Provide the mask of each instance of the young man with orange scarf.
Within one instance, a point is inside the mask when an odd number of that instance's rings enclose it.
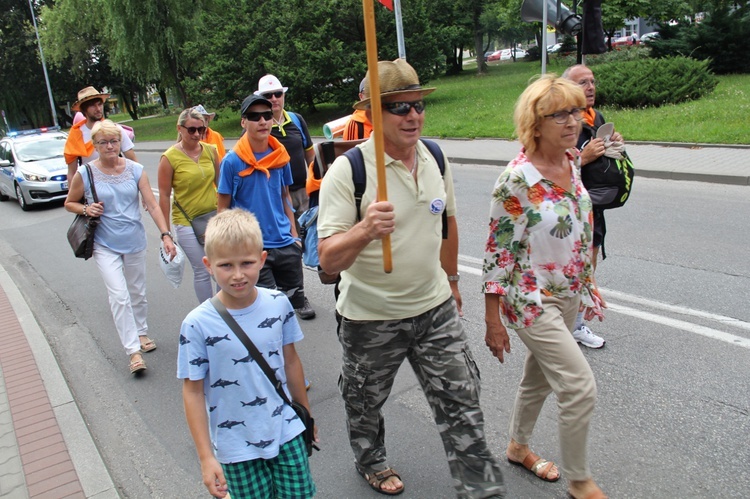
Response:
[[[267,257],[258,282],[258,286],[281,290],[287,295],[298,314],[305,304],[301,254],[301,243],[297,234],[289,189],[293,181],[289,155],[283,145],[271,135],[273,120],[272,103],[259,95],[250,95],[243,102],[241,108],[241,125],[245,132],[222,161],[218,187],[218,211],[238,207],[253,213],[258,220],[262,231],[264,247]]]
[[[86,119],[72,125],[64,149],[64,155],[68,168],[68,180],[71,181],[79,166],[93,161],[99,157],[98,153],[95,149],[91,137],[91,130],[96,123],[104,118],[104,102],[111,94],[101,93],[92,86],[88,86],[77,93],[78,100],[71,107],[72,111],[80,111]],[[120,149],[123,155],[132,161],[137,162],[136,156],[133,150],[134,145],[128,134],[122,132],[122,142]]]
[[[583,89],[586,100],[586,108],[583,113],[584,119],[576,147],[581,151],[581,168],[584,169],[588,166],[607,159],[604,155],[606,149],[604,139],[595,137],[599,127],[605,123],[603,115],[594,109],[596,93],[596,83],[592,70],[584,65],[580,64],[572,66],[564,71],[562,76],[576,83]],[[604,242],[606,231],[606,224],[603,210],[594,205],[593,210],[594,221],[593,254],[592,263],[595,272],[600,249],[604,260],[606,256],[604,248]],[[574,327],[573,336],[578,342],[587,347],[595,349],[602,348],[605,344],[605,340],[592,332],[584,323],[582,313],[579,313]],[[622,137],[618,132],[614,132],[611,137],[612,142],[624,142]],[[583,178],[584,188],[587,180]]]

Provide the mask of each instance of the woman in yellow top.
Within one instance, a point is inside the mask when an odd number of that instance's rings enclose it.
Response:
[[[193,269],[195,293],[201,303],[214,295],[211,279],[202,261],[205,251],[191,224],[192,219],[217,210],[217,198],[215,184],[219,171],[219,161],[216,148],[199,140],[206,130],[205,120],[200,112],[193,108],[182,111],[177,122],[178,142],[167,150],[161,157],[158,167],[159,204],[165,219],[169,219],[170,209],[173,231],[178,243],[185,253]],[[173,193],[175,198],[170,199]]]

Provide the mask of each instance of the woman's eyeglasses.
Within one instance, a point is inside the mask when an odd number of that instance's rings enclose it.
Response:
[[[277,98],[277,99],[281,98],[284,94],[284,92],[282,91],[276,91],[274,92],[270,92],[261,94],[262,97],[268,100],[269,100],[273,97]]]
[[[195,134],[197,132],[202,135],[206,130],[206,126],[196,127],[186,127],[182,125],[179,126],[181,126],[191,135]]]
[[[273,112],[269,111],[259,112],[249,111],[245,113],[244,118],[249,121],[258,122],[262,118],[267,121],[270,121],[273,117]]]
[[[391,114],[399,116],[404,116],[408,115],[412,108],[419,114],[423,114],[425,107],[424,101],[420,100],[413,102],[388,102],[382,103],[382,107]]]
[[[109,145],[116,147],[122,142],[118,139],[112,139],[110,140],[105,140],[97,141],[96,144],[101,147],[105,147]]]
[[[548,115],[544,115],[545,118],[553,118],[557,124],[566,124],[569,120],[569,116],[573,116],[575,121],[581,121],[583,118],[583,108],[573,108],[575,109],[559,111]]]

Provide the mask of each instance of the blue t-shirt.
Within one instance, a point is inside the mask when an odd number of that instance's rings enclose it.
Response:
[[[120,175],[107,175],[94,166],[89,164],[83,166],[78,170],[83,179],[86,201],[93,204],[93,198],[90,187],[88,175],[86,168],[92,168],[96,192],[99,201],[104,203],[104,211],[95,233],[95,242],[117,253],[124,254],[136,253],[145,250],[147,245],[145,228],[142,222],[141,216],[139,190],[138,186],[143,170],[143,165],[125,158],[125,169]]]
[[[269,380],[241,342],[226,324],[208,299],[190,312],[182,323],[178,351],[177,378],[204,381],[204,390],[209,418],[209,430],[218,461],[224,464],[242,462],[258,458],[270,459],[278,455],[279,447],[304,431],[304,425],[291,407],[283,402]],[[229,311],[256,346],[283,384],[287,397],[291,399],[286,384],[284,365],[283,346],[301,340],[303,335],[290,302],[284,293],[257,287],[258,296],[254,303],[245,309]]]
[[[294,243],[289,219],[284,210],[284,204],[287,198],[283,194],[283,188],[293,183],[290,165],[279,168],[269,169],[270,178],[261,171],[256,171],[245,177],[240,177],[238,173],[246,169],[250,166],[240,159],[235,151],[231,151],[222,159],[218,188],[218,193],[232,195],[231,208],[237,207],[242,208],[253,213],[258,220],[262,232],[264,248],[280,248],[288,246]],[[255,153],[256,159],[260,160],[271,152],[270,147],[265,153]]]

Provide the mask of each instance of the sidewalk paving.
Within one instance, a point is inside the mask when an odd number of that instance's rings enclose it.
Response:
[[[118,498],[119,494],[97,449],[44,335],[24,299],[4,268],[0,265],[0,499],[52,498]],[[627,143],[627,149],[635,165],[636,175],[663,179],[699,181],[750,186],[750,146],[720,146],[704,144],[631,143]],[[518,141],[485,139],[471,140],[434,139],[443,149],[450,160],[458,164],[478,164],[502,166],[514,158],[520,149]],[[174,143],[166,141],[136,143],[136,152],[163,152]],[[235,144],[236,139],[226,141],[228,148]]]

